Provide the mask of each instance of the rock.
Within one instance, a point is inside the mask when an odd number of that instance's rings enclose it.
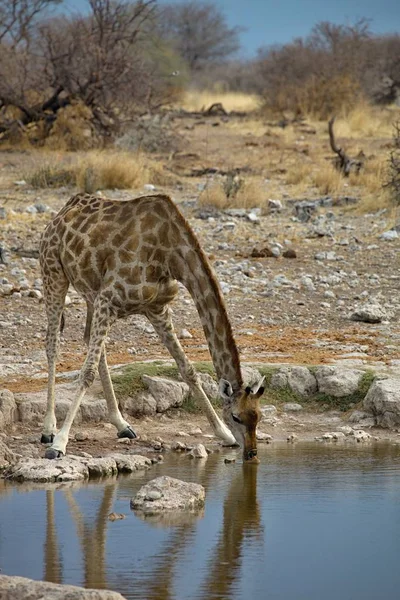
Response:
[[[376,424],[375,420],[373,417],[372,413],[369,411],[354,410],[349,417],[349,422],[354,423],[361,424],[365,427],[365,422],[370,423],[370,424],[366,426],[372,426]]]
[[[69,457],[64,457],[56,460],[24,458],[10,468],[6,473],[6,478],[18,482],[28,481],[40,483],[53,482],[78,481],[82,481],[89,478],[89,471],[84,459],[79,460]]]
[[[102,399],[86,399],[81,403],[80,410],[81,414],[82,422],[89,422],[93,424],[96,423],[107,421],[109,420],[108,414],[108,410],[106,400]]]
[[[189,452],[189,456],[193,457],[194,458],[198,458],[203,459],[208,457],[208,454],[206,449],[203,444],[198,444]]]
[[[144,470],[150,468],[152,464],[150,459],[146,457],[139,455],[123,455],[118,454],[110,456],[110,458],[114,459],[118,468],[118,472],[129,473],[140,470]]]
[[[326,441],[336,441],[343,440],[345,439],[345,435],[343,432],[337,431],[335,432],[329,432],[322,435],[322,439]]]
[[[193,337],[193,335],[186,329],[182,329],[179,333],[178,337],[181,339],[192,339]]]
[[[116,461],[113,457],[101,457],[99,458],[89,458],[86,462],[90,478],[109,477],[118,474],[118,469]]]
[[[303,406],[301,404],[295,403],[285,403],[282,408],[286,412],[297,412],[303,410]]]
[[[0,594],[1,600],[124,600],[123,596],[116,592],[105,590],[84,589],[76,586],[55,584],[41,581],[35,581],[28,578],[0,575]]]
[[[203,433],[200,427],[191,427],[189,431],[189,435],[194,436],[202,436],[203,434]]]
[[[338,427],[337,430],[338,432],[342,432],[345,436],[348,436],[353,434],[353,428],[349,426],[340,426],[342,427]]]
[[[184,443],[177,441],[172,446],[172,450],[178,452],[186,451],[186,446]]]
[[[273,405],[265,405],[260,408],[262,414],[262,418],[268,418],[277,414],[277,408]]]
[[[132,397],[128,397],[125,401],[123,407],[126,414],[136,417],[145,416],[154,416],[157,411],[157,403],[153,395],[148,392],[142,391],[144,392],[139,392],[136,396]]]
[[[170,408],[181,406],[184,401],[189,396],[189,386],[183,382],[179,382],[160,377],[150,376],[143,374],[142,379],[149,391],[156,401],[157,408],[157,412],[164,412]]]
[[[292,433],[293,434],[289,434],[287,438],[287,442],[292,443],[293,443],[298,440],[298,436],[296,434]]]
[[[315,376],[306,367],[298,366],[293,367],[283,367],[273,374],[270,384],[274,389],[281,389],[289,387],[293,392],[303,397],[308,397],[317,392],[317,382]]]
[[[288,376],[288,385],[292,391],[300,396],[304,397],[308,397],[316,393],[317,389],[317,382],[314,374],[309,371],[306,367],[298,366],[290,368]]]
[[[400,379],[383,379],[374,381],[364,399],[363,404],[364,409],[371,411],[375,417],[377,424],[383,427],[391,428],[400,424]]]
[[[107,519],[110,521],[122,520],[126,518],[125,514],[112,512],[108,515]]]
[[[282,211],[283,207],[282,202],[279,200],[272,199],[268,199],[268,204],[267,202],[268,209],[272,212],[278,212]]]
[[[399,235],[396,229],[392,229],[382,233],[379,237],[380,239],[388,241],[392,241],[398,239]]]
[[[273,439],[271,435],[257,430],[256,433],[256,439],[259,441],[269,443],[273,440],[271,439]]]
[[[199,378],[203,389],[209,399],[215,399],[219,397],[219,389],[218,385],[211,375],[207,373],[198,373]]]
[[[81,442],[85,441],[89,439],[89,436],[87,432],[81,431],[80,432],[76,432],[74,437],[76,441]]]
[[[17,416],[17,406],[15,401],[14,396],[10,391],[6,389],[2,389],[0,392],[0,432],[5,430],[7,428],[16,420]]]
[[[362,430],[355,430],[354,433],[354,438],[356,441],[357,442],[363,442],[372,440],[372,436],[368,433]]]
[[[134,498],[131,499],[131,508],[142,512],[146,515],[152,515],[169,511],[185,510],[190,511],[195,511],[204,506],[205,498],[205,489],[199,484],[186,482],[166,476],[162,476],[151,481],[141,488]],[[157,493],[156,500],[153,493]]]
[[[318,392],[337,397],[342,397],[350,395],[357,391],[359,383],[364,373],[363,371],[354,369],[344,369],[333,366],[322,366],[315,369],[315,374],[318,385]]]
[[[0,471],[4,470],[17,462],[18,458],[6,445],[3,441],[0,440]]]
[[[387,319],[388,316],[385,310],[380,305],[376,304],[366,304],[358,308],[357,307],[350,317],[354,321],[359,321],[369,323],[379,323],[383,320]]]
[[[224,463],[227,464],[234,464],[236,461],[236,459],[232,457],[227,457],[224,459]]]
[[[297,254],[295,250],[291,248],[285,250],[282,255],[285,258],[289,259],[293,259],[297,258]]]
[[[262,378],[261,374],[258,369],[255,368],[250,366],[242,366],[241,368],[241,372],[243,380],[245,386],[251,386],[259,382]]]

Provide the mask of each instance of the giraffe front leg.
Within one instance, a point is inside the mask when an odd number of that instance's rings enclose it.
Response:
[[[47,318],[48,322],[46,340],[46,351],[48,367],[47,406],[42,430],[41,443],[46,444],[53,442],[56,431],[55,400],[55,386],[56,364],[60,333],[60,329],[65,297],[68,287],[68,283],[65,278],[61,277],[55,281],[49,281],[44,273],[44,280]]]
[[[165,307],[161,312],[148,312],[147,316],[164,344],[167,348],[177,364],[178,368],[183,379],[189,386],[195,399],[204,411],[215,435],[223,441],[224,445],[237,446],[237,442],[228,428],[222,421],[217,414],[202,387],[197,374],[192,364],[187,358],[174,330],[169,308]]]
[[[46,450],[45,457],[51,459],[58,458],[65,455],[71,427],[82,400],[87,390],[93,384],[98,367],[105,337],[114,318],[106,301],[98,298],[94,311],[90,337],[89,346],[86,359],[80,373],[78,388],[75,396],[62,427],[55,437],[51,447]]]

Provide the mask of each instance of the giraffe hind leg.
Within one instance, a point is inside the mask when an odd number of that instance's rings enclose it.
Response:
[[[115,395],[108,367],[106,356],[105,344],[103,342],[103,345],[98,368],[100,377],[102,384],[104,396],[106,400],[110,422],[116,427],[118,438],[124,438],[135,439],[137,436],[135,432],[128,422],[121,415]],[[93,306],[88,303],[87,310],[87,315],[84,338],[86,343],[89,344],[93,312]]]

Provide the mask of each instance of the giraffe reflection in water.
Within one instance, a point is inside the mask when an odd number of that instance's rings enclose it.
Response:
[[[116,484],[114,480],[104,486],[102,498],[94,523],[90,524],[86,522],[74,494],[72,487],[63,487],[62,492],[68,506],[68,512],[74,522],[78,540],[80,542],[84,565],[84,580],[83,585],[87,588],[107,589],[106,576],[106,558],[105,554],[108,519],[114,500],[116,489]],[[60,555],[55,519],[54,498],[57,491],[53,488],[46,491],[47,512],[45,552],[45,570],[44,579],[56,583],[63,583],[62,562]]]
[[[180,519],[169,515],[148,521],[159,527],[170,527],[171,533],[159,551],[146,559],[146,573],[133,567],[130,573],[118,574],[118,583],[107,584],[106,573],[112,572],[112,564],[107,564],[105,552],[108,521],[107,516],[111,511],[118,483],[113,482],[104,487],[103,497],[93,526],[86,524],[81,511],[71,489],[63,490],[80,542],[84,563],[84,586],[91,588],[106,588],[110,586],[124,594],[131,589],[134,597],[149,600],[171,600],[176,597],[176,575],[180,567],[187,563],[189,550],[194,543],[201,513],[196,515],[183,513]],[[254,544],[255,539],[262,539],[261,513],[257,499],[257,469],[255,465],[243,464],[238,473],[233,476],[224,499],[222,525],[216,541],[210,550],[202,570],[206,575],[195,593],[191,591],[191,596],[204,600],[212,598],[229,598],[235,584],[240,582],[242,561],[248,544]],[[59,583],[62,579],[62,568],[54,519],[54,490],[48,490],[47,495],[47,523],[45,579]],[[213,484],[210,478],[218,474],[199,464],[197,480],[208,490]],[[197,573],[199,572],[198,557],[195,556]]]

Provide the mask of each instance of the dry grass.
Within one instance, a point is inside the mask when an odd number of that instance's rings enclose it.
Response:
[[[171,176],[164,170],[163,165],[152,160],[140,153],[134,153],[114,151],[91,151],[84,154],[80,153],[35,153],[32,166],[26,177],[27,182],[36,188],[58,187],[70,185],[76,187],[81,191],[92,193],[98,190],[113,189],[126,189],[141,188],[144,184],[149,183],[156,185],[168,185],[171,181]]]
[[[400,118],[400,108],[395,106],[387,107],[376,107],[364,102],[360,102],[346,115],[338,118],[335,124],[335,134],[338,138],[342,137],[363,138],[377,138],[390,137],[393,130],[393,123]]]
[[[342,188],[344,181],[342,176],[332,164],[324,163],[318,167],[318,170],[314,171],[311,176],[312,184],[318,189],[319,193],[324,195],[339,194]]]
[[[266,190],[261,178],[254,177],[246,179],[242,182],[236,194],[230,197],[227,196],[223,180],[216,181],[216,179],[204,188],[199,197],[199,204],[205,206],[213,206],[220,209],[231,208],[246,208],[246,209],[264,206],[266,201]]]
[[[288,171],[286,177],[286,183],[289,185],[295,185],[304,184],[308,181],[312,168],[311,164],[303,163],[298,163],[288,168]]]
[[[259,98],[255,95],[247,94],[236,92],[223,92],[219,93],[205,90],[203,91],[194,90],[186,92],[180,104],[183,109],[190,111],[200,111],[215,103],[222,103],[224,107],[228,112],[232,111],[251,112],[259,108]]]

